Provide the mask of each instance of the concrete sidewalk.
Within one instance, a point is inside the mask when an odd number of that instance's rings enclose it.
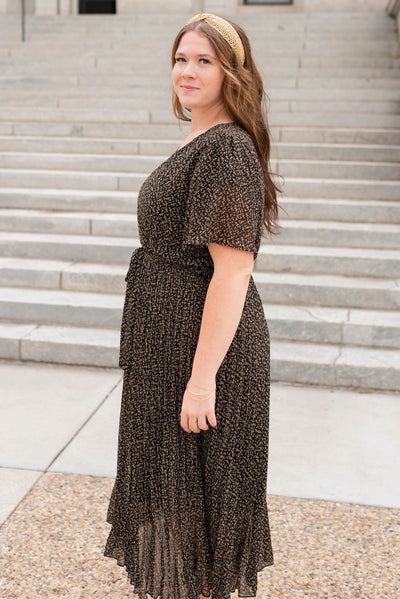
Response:
[[[268,489],[269,494],[400,508],[400,478],[398,474],[398,461],[400,454],[400,437],[398,433],[400,418],[400,395],[366,393],[274,384],[271,389],[270,451]],[[0,480],[3,490],[1,502],[1,517],[3,521],[43,472],[70,473],[113,478],[116,472],[117,441],[123,370],[30,363],[0,362]]]
[[[277,565],[262,571],[258,595],[265,597],[341,597],[379,598],[400,596],[398,577],[400,562],[400,483],[398,474],[400,405],[400,396],[280,385],[271,388],[270,460],[268,487],[271,527]],[[0,362],[0,510],[2,559],[0,581],[0,597],[7,599],[47,597],[131,597],[132,593],[123,571],[113,561],[102,557],[102,546],[109,528],[105,521],[105,514],[116,470],[118,424],[123,372],[118,369],[102,369],[30,363]]]

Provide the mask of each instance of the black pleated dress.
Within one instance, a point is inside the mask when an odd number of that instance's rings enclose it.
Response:
[[[237,588],[239,597],[254,597],[257,593],[257,572],[273,563],[266,496],[269,422],[269,333],[259,293],[251,276],[242,314],[235,335],[216,376],[216,426],[196,434],[185,432],[179,423],[183,395],[191,373],[208,285],[213,273],[213,263],[206,244],[213,242],[253,252],[256,259],[261,240],[264,198],[262,171],[253,141],[245,129],[235,123],[220,123],[210,128],[176,151],[150,174],[139,190],[137,212],[141,246],[133,252],[126,277],[126,293],[121,326],[120,366],[124,371],[119,428],[117,472],[107,512],[107,522],[112,525],[103,553],[125,568],[134,592],[142,599],[198,599],[200,593],[218,599],[228,599]]]

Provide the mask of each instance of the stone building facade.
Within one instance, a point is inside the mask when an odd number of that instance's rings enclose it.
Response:
[[[229,15],[252,13],[285,12],[333,12],[369,10],[374,11],[384,10],[389,0],[168,0],[152,0],[148,3],[141,0],[25,0],[25,10],[27,14],[48,15],[68,15],[108,13],[121,14],[150,13],[195,14],[199,12],[212,12]],[[19,14],[21,10],[21,0],[0,0],[0,14]]]

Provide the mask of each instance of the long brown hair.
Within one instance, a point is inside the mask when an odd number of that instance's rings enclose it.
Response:
[[[225,75],[222,87],[222,99],[226,110],[232,120],[242,126],[250,135],[254,143],[263,172],[265,192],[264,215],[264,225],[269,234],[277,234],[281,231],[278,222],[278,211],[277,192],[282,192],[270,175],[277,175],[269,170],[270,152],[270,132],[267,119],[267,106],[269,99],[264,89],[262,79],[253,59],[250,44],[247,36],[243,29],[229,19],[222,17],[234,27],[241,39],[245,52],[245,61],[242,67],[234,51],[221,35],[209,24],[203,20],[191,22],[180,30],[173,44],[171,59],[173,69],[175,62],[175,53],[182,37],[186,32],[191,30],[196,31],[207,37],[214,49],[218,60]],[[172,103],[175,116],[180,120],[191,121],[190,115],[186,115],[177,95],[173,89]]]

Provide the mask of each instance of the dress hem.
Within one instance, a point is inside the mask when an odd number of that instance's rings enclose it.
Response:
[[[102,555],[110,559],[114,559],[119,567],[123,568],[127,577],[127,581],[130,585],[134,593],[137,594],[140,599],[162,599],[162,595],[153,596],[149,591],[140,591],[136,588],[136,584],[131,579],[131,574],[126,564],[121,562],[119,556],[115,555],[112,550],[107,551],[105,547]],[[237,585],[234,589],[228,591],[226,596],[222,599],[229,599],[232,594],[238,591],[238,596],[242,599],[255,599],[257,595],[257,587],[254,595],[240,595]],[[256,570],[257,574],[267,567],[274,566],[274,559],[273,557],[269,560],[259,562],[255,570]],[[107,522],[114,528],[114,526],[110,520],[106,519]],[[211,597],[207,595],[206,599],[214,599],[213,594]],[[213,573],[213,578],[220,578],[218,575]],[[202,594],[200,590],[196,599],[199,599],[200,594]],[[210,592],[212,592],[212,587],[210,584]],[[183,599],[190,599],[188,596]]]

